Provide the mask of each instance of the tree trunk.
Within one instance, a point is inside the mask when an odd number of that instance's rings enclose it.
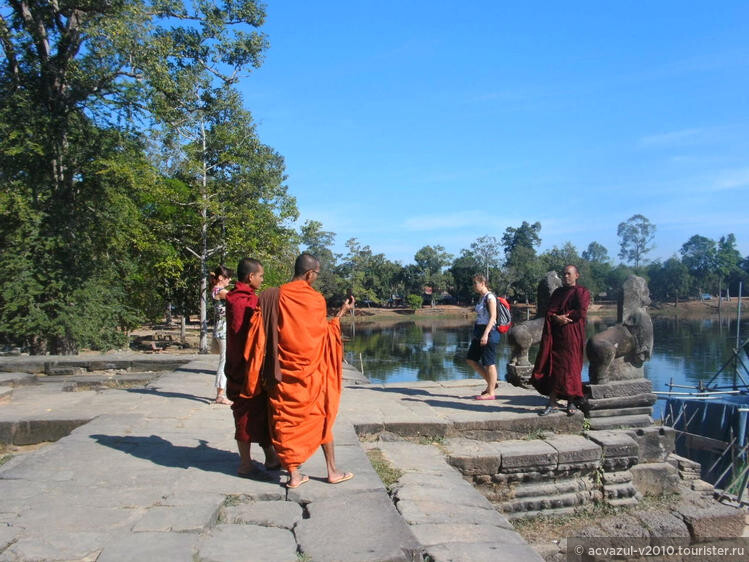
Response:
[[[203,161],[201,193],[202,200],[201,217],[201,248],[200,259],[201,271],[200,294],[200,330],[199,353],[204,354],[208,353],[207,330],[207,278],[208,274],[207,267],[207,254],[208,250],[207,246],[208,224],[207,207],[208,203],[207,182],[206,144],[205,122],[201,120],[202,147],[203,149]]]
[[[166,327],[173,327],[172,305],[171,301],[166,302],[165,319],[165,323]]]

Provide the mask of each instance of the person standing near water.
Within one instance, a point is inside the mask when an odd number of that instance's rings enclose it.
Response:
[[[475,308],[477,316],[473,329],[472,340],[466,357],[467,363],[487,382],[487,387],[481,394],[473,397],[477,400],[494,400],[497,383],[496,348],[499,341],[499,333],[496,329],[497,321],[497,297],[488,289],[487,280],[482,274],[478,274],[473,277],[474,290],[481,296]]]
[[[233,403],[225,396],[226,386],[226,377],[224,372],[226,359],[226,309],[225,300],[228,293],[228,286],[231,280],[232,274],[224,265],[219,265],[215,271],[211,272],[211,284],[212,288],[211,293],[214,305],[214,325],[213,340],[219,354],[219,361],[216,373],[215,384],[217,395],[216,393],[215,404],[229,405]]]
[[[563,285],[552,293],[547,310],[541,343],[534,367],[531,383],[539,393],[549,396],[549,401],[545,409],[538,415],[545,416],[559,409],[557,398],[567,399],[567,415],[573,415],[575,411],[575,402],[580,400],[583,395],[581,377],[585,340],[585,328],[588,308],[590,301],[590,292],[584,287],[577,285],[579,274],[577,267],[573,265],[568,265],[564,268]]]

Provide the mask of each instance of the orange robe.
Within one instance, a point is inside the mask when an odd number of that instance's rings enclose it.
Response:
[[[271,415],[271,439],[284,467],[288,469],[296,468],[310,458],[320,445],[333,440],[333,426],[338,410],[342,386],[342,344],[340,324],[336,317],[328,321],[325,299],[303,279],[281,285],[278,303],[278,344],[276,350],[282,381],[269,385],[268,392]],[[260,356],[265,354],[265,338],[259,335],[248,340],[249,354],[256,356],[256,364],[261,365]],[[261,377],[256,371],[248,376],[251,381]]]

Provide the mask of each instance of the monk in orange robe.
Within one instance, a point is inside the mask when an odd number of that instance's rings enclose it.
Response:
[[[309,477],[301,473],[300,467],[321,445],[326,461],[328,482],[335,484],[351,479],[354,473],[340,471],[336,468],[333,433],[333,426],[338,410],[342,386],[342,354],[343,350],[339,318],[354,307],[354,298],[350,296],[332,320],[326,320],[327,310],[325,298],[311,286],[319,274],[320,264],[313,255],[305,253],[297,257],[293,281],[279,287],[276,303],[268,303],[264,310],[262,298],[260,305],[261,314],[254,318],[247,344],[246,357],[253,357],[260,370],[249,373],[247,379],[252,385],[261,380],[267,389],[270,408],[272,443],[284,467],[289,473],[288,488],[295,488],[308,481]],[[277,328],[269,319],[276,315]],[[276,335],[278,342],[271,342]]]

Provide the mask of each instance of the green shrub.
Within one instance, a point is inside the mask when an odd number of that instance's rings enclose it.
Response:
[[[407,301],[410,308],[415,309],[421,309],[423,302],[421,295],[411,294],[407,296]]]

